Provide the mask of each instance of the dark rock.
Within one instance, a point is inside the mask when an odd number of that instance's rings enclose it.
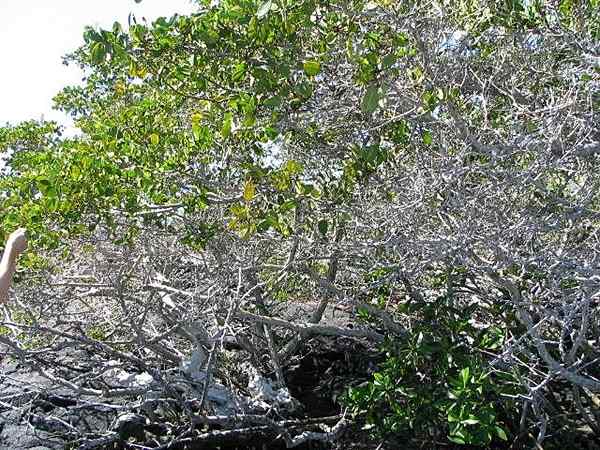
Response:
[[[0,420],[1,427],[0,436],[0,449],[3,450],[56,450],[64,448],[64,442],[59,441],[53,437],[48,433],[38,430],[34,430],[25,420],[22,420],[20,413],[16,411],[2,411]]]
[[[145,427],[147,423],[146,417],[138,414],[130,413],[126,413],[118,416],[113,424],[111,428],[119,434],[120,439],[125,441],[132,437],[139,441],[145,441]]]

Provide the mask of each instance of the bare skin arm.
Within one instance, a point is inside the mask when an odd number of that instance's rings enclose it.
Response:
[[[0,262],[0,303],[5,303],[8,299],[8,292],[11,286],[14,273],[16,269],[16,262],[18,257],[27,247],[26,229],[20,228],[10,234],[7,240],[6,246]]]

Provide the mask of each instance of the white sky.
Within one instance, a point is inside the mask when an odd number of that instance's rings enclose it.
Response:
[[[25,120],[45,118],[68,124],[68,120],[62,113],[52,110],[52,98],[65,86],[80,83],[82,73],[74,66],[63,66],[61,56],[74,50],[83,43],[83,32],[86,25],[110,29],[116,20],[126,27],[129,13],[133,12],[139,22],[142,17],[153,20],[161,16],[170,16],[175,13],[185,14],[193,11],[194,5],[188,0],[143,0],[139,5],[132,0],[0,0],[0,126]]]

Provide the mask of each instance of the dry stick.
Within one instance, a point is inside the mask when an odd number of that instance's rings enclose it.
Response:
[[[289,448],[295,447],[310,441],[329,442],[334,442],[348,425],[344,415],[338,422],[338,423],[326,432],[319,432],[305,431],[292,439],[287,433],[284,434],[284,438],[286,442],[286,446]]]
[[[600,428],[600,403],[598,397],[593,394],[588,394],[585,389],[582,391],[584,395],[588,400],[594,407],[590,408],[591,412],[595,419],[595,421],[598,425]]]
[[[237,442],[241,439],[250,439],[261,435],[265,437],[274,438],[281,437],[293,447],[309,440],[325,440],[337,437],[341,428],[345,425],[345,416],[335,416],[312,419],[308,419],[304,421],[290,420],[275,422],[263,416],[239,416],[239,421],[235,421],[236,416],[229,417],[225,416],[211,416],[205,417],[197,416],[198,424],[231,424],[233,419],[233,424],[248,423],[266,424],[224,431],[217,430],[204,433],[196,437],[177,440],[157,447],[153,450],[190,450],[195,448],[200,449],[205,448],[204,444],[211,443]],[[303,433],[296,438],[289,437],[288,427],[315,424],[322,424],[334,420],[339,420],[329,433],[315,433],[308,435]]]
[[[277,381],[280,387],[286,387],[285,379],[281,367],[279,358],[274,346],[274,341],[272,331],[268,322],[262,322],[262,328],[273,362]],[[267,314],[267,309],[264,303],[263,292],[262,287],[256,289],[254,293],[256,305],[261,313],[262,314]],[[256,273],[253,269],[249,274],[249,279],[256,287],[259,283]],[[290,264],[294,257],[298,245],[293,245],[287,265]]]
[[[137,341],[143,346],[173,362],[178,363],[179,361],[174,355],[170,355],[169,352],[156,345],[147,345],[144,331],[141,326],[147,317],[147,313],[151,306],[150,301],[145,301],[144,312],[140,321],[136,321],[129,312],[128,306],[125,300],[124,287],[123,283],[131,274],[141,259],[141,254],[132,265],[127,274],[120,273],[117,279],[115,289],[116,293],[115,297],[121,308],[130,327],[135,331]]]
[[[116,443],[120,441],[120,437],[118,433],[112,432],[104,436],[99,438],[93,439],[87,439],[83,441],[80,441],[80,445],[76,448],[79,450],[87,450],[104,449],[109,448],[109,446]]]
[[[357,308],[364,309],[372,315],[381,320],[387,329],[402,336],[406,334],[406,330],[400,325],[393,320],[389,313],[370,304],[364,303],[355,303]],[[311,273],[310,275],[317,280],[321,287],[326,289],[340,298],[344,298],[344,293],[327,280],[319,277],[317,273]]]
[[[85,395],[111,397],[115,397],[131,395],[131,396],[140,395],[146,392],[146,388],[128,389],[129,388],[104,390],[84,388],[68,380],[53,375],[48,372],[37,365],[32,365],[33,369],[38,371],[41,375],[50,380],[63,386],[68,388],[77,393]],[[144,361],[136,357],[115,350],[105,344],[82,335],[74,335],[49,328],[41,326],[30,326],[18,325],[22,328],[43,331],[95,346],[105,352],[114,356],[128,361],[136,365],[143,370],[150,372],[152,369],[148,368]],[[3,336],[0,336],[0,342],[4,343],[14,350],[23,360],[27,355],[31,366],[32,357],[36,355],[31,352],[27,352],[22,349],[15,343]]]
[[[267,324],[263,324],[263,328],[268,347],[273,363],[278,384],[281,387],[285,387],[286,385],[278,354],[274,344],[272,332]],[[287,278],[290,269],[296,257],[300,241],[298,234],[295,232],[289,254],[284,267],[280,270],[278,278],[271,289],[275,289],[283,279]],[[296,208],[295,217],[295,222],[297,226],[300,221],[301,208],[300,205]],[[264,304],[264,303],[261,297],[261,303]],[[261,292],[257,290],[259,296]],[[261,313],[265,313],[264,309]]]
[[[585,377],[572,372],[564,367],[550,355],[542,337],[539,334],[530,314],[522,305],[522,298],[519,289],[511,281],[501,278],[492,271],[487,271],[490,278],[500,287],[506,289],[509,293],[514,304],[519,312],[518,316],[521,322],[526,326],[528,333],[532,336],[534,345],[543,361],[547,364],[551,371],[555,372],[563,378],[577,386],[583,387],[595,393],[600,392],[600,381]]]
[[[200,403],[200,409],[203,409],[207,398],[210,382],[212,375],[213,362],[215,358],[215,355],[217,351],[217,344],[216,339],[210,350],[206,368],[206,374],[201,398]]]
[[[322,424],[337,421],[343,418],[343,415],[338,415],[304,419],[291,419],[276,421],[263,415],[249,414],[242,414],[240,415],[226,415],[204,416],[198,415],[194,416],[194,423],[197,425],[218,425],[224,427],[231,427],[243,425],[270,425],[279,427],[304,426],[314,424]]]
[[[256,427],[243,428],[221,431],[217,430],[208,432],[192,438],[185,438],[173,441],[154,448],[153,450],[191,450],[196,449],[200,450],[205,449],[207,443],[237,442],[244,439],[249,439],[261,435],[270,438],[276,438],[277,432],[270,426],[258,426]]]
[[[375,331],[364,329],[347,329],[334,326],[313,324],[294,323],[281,319],[258,315],[240,310],[234,315],[239,319],[261,324],[267,324],[271,326],[285,328],[301,334],[306,338],[317,335],[330,336],[342,336],[360,338],[365,338],[377,342],[383,342],[384,336]]]
[[[204,338],[200,339],[197,334],[194,334],[184,326],[180,323],[182,322],[180,310],[176,309],[168,311],[164,309],[170,309],[169,305],[165,301],[164,295],[161,299],[161,308],[159,314],[164,319],[167,324],[171,326],[174,332],[181,337],[190,341],[190,342],[197,343],[200,341],[204,344],[208,345],[208,339],[204,340]]]
[[[298,333],[286,344],[280,353],[282,359],[286,359],[290,356],[295,353],[306,337],[300,333]],[[325,311],[330,301],[330,296],[324,295],[318,306],[309,319],[309,324],[316,324],[320,322]],[[333,285],[337,274],[339,254],[335,249],[330,259],[328,272],[327,281]],[[335,242],[338,243],[342,235],[341,226],[336,232]]]
[[[268,348],[272,359],[278,384],[281,387],[285,387],[286,385],[284,376],[274,344],[273,339],[272,332],[267,324],[263,324],[263,328],[265,333],[265,337],[267,341]]]
[[[592,430],[598,435],[600,435],[600,415],[592,408],[591,410],[592,414],[589,414],[583,405],[581,399],[580,388],[577,386],[572,386],[573,397],[576,408]],[[565,361],[572,365],[575,361],[576,352],[581,346],[585,338],[586,330],[588,329],[589,313],[589,298],[583,303],[583,308],[579,332],[575,341],[567,356]]]
[[[14,342],[10,339],[4,336],[0,335],[0,343],[2,343],[6,345],[17,353],[17,356],[21,359],[22,363],[26,361],[24,357],[28,355],[28,352],[22,349],[18,344]]]
[[[47,327],[39,325],[31,326],[23,325],[19,324],[18,326],[23,329],[29,329],[29,330],[45,332],[60,337],[71,339],[73,341],[78,341],[96,348],[119,359],[122,359],[128,361],[143,370],[147,370],[147,365],[144,360],[129,353],[125,353],[114,349],[107,344],[84,335],[77,335]]]
[[[590,300],[588,299],[584,301],[582,314],[580,327],[579,332],[567,356],[566,363],[573,364],[575,360],[576,353],[584,342],[586,338],[586,331],[588,330],[589,318],[589,310]]]
[[[161,384],[165,391],[177,400],[189,417],[191,417],[192,413],[188,405],[183,398],[163,377],[159,370],[149,367],[145,369],[157,382]],[[130,326],[136,331],[138,339],[140,339],[142,345],[148,348],[153,348],[158,349],[158,354],[168,355],[167,351],[155,345],[147,345],[143,330],[141,328],[130,316],[129,319]],[[117,282],[117,287],[116,291],[118,300],[124,312],[127,313],[127,306],[124,301],[122,288],[123,286],[122,282],[123,278],[130,276],[140,258],[138,259],[126,276],[120,275]],[[149,301],[143,314],[145,316],[150,306]]]
[[[71,433],[74,435],[78,435],[78,430],[67,422],[53,415],[44,416],[28,411],[28,418],[29,424],[33,426],[40,425],[49,430],[60,428],[67,430],[66,433]],[[29,410],[29,405],[27,408],[23,407],[17,407],[7,403],[0,401],[0,406],[24,414],[24,410]]]
[[[332,285],[334,284],[338,269],[339,253],[338,249],[334,249],[332,256],[329,263],[327,278],[327,282]],[[330,300],[329,296],[325,295],[309,320],[309,322],[315,324],[320,322]],[[339,243],[344,233],[344,226],[339,226],[336,231],[335,242],[336,246]]]
[[[0,336],[0,342],[4,343],[14,350],[21,358],[28,357],[27,362],[32,369],[38,371],[43,376],[53,382],[68,388],[74,392],[80,394],[94,396],[112,397],[131,396],[136,396],[141,395],[147,391],[147,388],[129,389],[126,388],[120,389],[100,390],[94,389],[83,388],[70,381],[64,379],[53,375],[44,370],[40,365],[33,363],[39,358],[35,352],[27,352],[20,348],[17,344],[2,336]]]
[[[366,330],[350,330],[334,327],[324,327],[329,330],[334,329],[338,332],[323,333],[318,327],[310,326],[314,324],[305,324],[298,328],[299,333],[280,351],[280,359],[285,359],[289,358],[300,344],[311,336],[320,334],[336,336],[363,337],[379,342],[383,340],[384,336],[374,331]],[[401,336],[406,335],[406,330],[400,325],[395,322],[388,313],[372,305],[363,303],[357,303],[356,306],[365,310],[382,321],[387,329]],[[344,292],[339,289],[326,279],[313,272],[309,272],[310,276],[317,281],[320,286],[333,295],[341,299],[345,298]]]
[[[242,272],[241,267],[238,267],[238,283],[236,291],[235,301],[232,301],[223,325],[220,338],[220,348],[222,349],[224,345],[224,340],[229,323],[238,307],[241,300],[240,294],[242,283]],[[203,409],[206,401],[212,375],[213,362],[216,357],[217,349],[217,340],[215,339],[212,345],[207,363],[206,372],[200,403],[200,409]]]
[[[576,407],[580,414],[584,419],[596,435],[600,435],[600,425],[595,419],[595,417],[589,414],[583,405],[581,400],[580,389],[578,386],[572,386],[572,392]]]
[[[278,277],[267,292],[268,293],[272,292],[283,280],[287,278],[290,269],[295,259],[299,245],[299,237],[295,233],[288,257],[285,264],[278,273]],[[274,345],[272,333],[271,332],[267,325],[263,325],[263,331],[264,331],[270,353],[274,363],[277,380],[280,386],[285,386],[285,381],[279,360],[284,359],[279,356],[281,352],[277,353]],[[258,283],[244,295],[244,299],[251,292],[255,292],[256,297],[256,292],[260,292],[259,288],[262,292],[262,286],[265,283]],[[301,341],[298,335],[294,335],[293,341]],[[298,221],[299,210],[297,207],[296,212],[296,221]],[[265,315],[266,310],[259,311]]]

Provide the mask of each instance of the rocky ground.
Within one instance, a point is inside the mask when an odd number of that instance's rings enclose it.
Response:
[[[6,356],[0,367],[0,449],[25,450],[46,450],[63,449],[67,445],[70,428],[112,431],[118,433],[128,428],[127,433],[133,436],[147,432],[147,416],[135,407],[115,420],[115,413],[109,409],[118,407],[119,401],[115,399],[107,400],[85,396],[76,398],[68,390],[57,388],[48,379],[25,368],[17,360]],[[298,363],[286,368],[286,377],[292,396],[299,402],[296,414],[299,418],[334,416],[342,411],[335,399],[342,390],[348,374],[362,368],[356,356],[360,354],[350,341],[346,343],[347,349],[340,351],[327,348],[330,344],[323,342],[307,353]],[[241,439],[230,448],[251,448],[256,445],[259,449],[267,441],[269,449],[286,448],[285,442],[275,440],[276,436],[266,433],[263,438]],[[332,448],[326,445],[310,444],[296,447],[310,449]],[[73,355],[64,355],[65,364],[73,364]],[[102,414],[102,403],[106,403],[106,414]],[[213,393],[212,401],[218,401],[217,394]],[[113,442],[103,448],[113,448]]]
[[[64,441],[56,437],[51,428],[52,423],[44,418],[44,410],[49,410],[62,404],[66,406],[70,403],[67,398],[60,395],[62,391],[52,389],[51,382],[40,375],[23,368],[18,361],[6,356],[0,366],[0,449],[29,450],[51,450],[64,448]],[[26,405],[31,405],[31,408],[22,408]],[[55,426],[61,426],[56,422]]]
[[[36,370],[29,364],[25,364],[4,348],[0,348],[0,449],[31,450],[74,448],[85,450],[97,448],[123,448],[121,444],[129,439],[141,442],[162,441],[159,437],[173,432],[178,428],[168,421],[172,415],[182,414],[176,407],[170,412],[168,402],[162,403],[165,391],[151,374],[125,370],[121,365],[106,372],[95,388],[104,384],[111,387],[131,388],[131,395],[106,398],[75,392],[52,379],[52,371]],[[208,392],[208,408],[215,417],[229,414],[239,402],[265,416],[306,424],[313,418],[332,417],[330,425],[334,424],[342,409],[338,400],[349,384],[365,380],[374,369],[374,359],[365,357],[367,350],[358,340],[339,337],[320,337],[301,349],[298,356],[284,366],[283,370],[289,391],[280,391],[273,386],[274,374],[250,374],[243,397],[235,396],[216,376]],[[217,448],[216,444],[225,445],[229,448],[253,448],[284,449],[286,444],[275,431],[265,429],[264,433],[217,435],[209,436],[210,432],[217,433],[223,427],[207,424],[202,428],[210,439],[202,448]],[[62,367],[61,378],[76,381],[84,375],[88,362],[96,356],[87,348],[68,347],[50,356],[39,354],[41,368],[45,359],[53,358],[53,367]],[[169,385],[184,398],[197,397],[182,380],[180,371],[175,368],[165,373],[170,377]],[[326,313],[325,323],[343,326],[347,319],[347,313],[331,310]],[[332,448],[332,444],[308,442],[295,448],[314,450]],[[300,305],[286,312],[290,320],[304,316],[304,308]],[[245,357],[233,349],[229,357],[242,363]],[[270,409],[277,404],[281,411],[274,417]],[[195,406],[194,402],[189,402],[192,411]]]

